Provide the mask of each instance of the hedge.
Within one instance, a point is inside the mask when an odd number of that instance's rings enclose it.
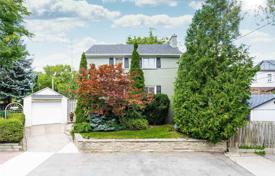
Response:
[[[24,128],[25,118],[23,114],[19,113],[15,113],[13,114],[9,114],[7,119],[0,119],[0,143],[16,143],[20,142],[23,138],[24,134]]]

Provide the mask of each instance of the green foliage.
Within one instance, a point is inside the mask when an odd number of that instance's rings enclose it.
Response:
[[[85,54],[83,51],[81,58],[79,69],[81,72],[81,69],[85,69],[86,71],[87,67],[87,59]]]
[[[21,121],[24,126],[25,122],[25,117],[23,113],[11,113],[6,116],[10,119],[15,119],[20,121],[20,123]]]
[[[38,73],[38,76],[34,90],[35,91],[41,90],[42,89],[46,87],[52,87],[52,78],[54,78],[54,89],[58,92],[69,98],[75,98],[75,94],[74,92],[77,88],[76,76],[76,72],[73,72],[70,66],[68,65],[56,65],[54,66],[46,66],[42,69],[45,70],[41,73]]]
[[[87,122],[88,120],[88,109],[85,105],[85,104],[80,102],[83,101],[79,98],[78,97],[77,104],[75,112],[76,118],[76,123],[78,123]]]
[[[119,124],[117,119],[114,117],[98,116],[100,115],[92,114],[90,118],[91,123],[92,131],[112,131],[121,130],[123,127]]]
[[[129,37],[127,38],[127,42],[125,43],[130,44],[136,44],[134,43],[141,44],[164,44],[167,40],[167,38],[163,38],[159,39],[158,37],[153,34],[152,30],[149,31],[149,36],[141,37],[133,36],[135,37]]]
[[[239,146],[239,149],[252,149],[263,150],[266,148],[264,146],[250,145],[243,145]]]
[[[147,129],[149,126],[148,121],[145,119],[140,118],[136,119],[134,118],[132,119],[124,119],[123,124],[124,125],[126,129],[134,130],[138,130]]]
[[[85,133],[91,131],[91,128],[90,123],[84,122],[80,123],[75,123],[73,127],[73,132],[76,133]]]
[[[150,125],[160,125],[164,124],[168,116],[169,111],[170,101],[167,95],[165,94],[157,94],[155,95],[154,95],[153,99],[146,107],[144,113]]]
[[[9,68],[5,67],[0,67],[0,99],[3,100],[7,100],[7,103],[10,103],[11,99],[21,99],[31,92],[35,81],[36,76],[33,72],[32,68],[31,67],[32,61],[29,59],[20,59],[14,62],[13,62]]]
[[[178,132],[175,131],[172,126],[168,125],[164,125],[160,126],[152,126],[146,129],[142,130],[126,130],[107,132],[98,132],[82,133],[81,135],[85,138],[107,139],[144,139],[163,138],[182,138],[187,137],[182,134]]]
[[[24,130],[24,120],[25,122],[24,115],[22,114],[13,114],[15,115],[10,115],[8,119],[0,119],[0,143],[16,143],[20,142],[23,138]]]
[[[243,45],[239,47],[232,42],[239,36],[240,8],[235,1],[217,0],[207,0],[202,9],[197,11],[188,30],[185,44],[187,49],[179,61],[179,67],[175,87],[175,92],[173,106],[175,122],[182,132],[195,138],[205,139],[215,143],[221,140],[229,138],[235,134],[236,130],[246,124],[246,120],[250,110],[247,103],[250,96],[249,86],[257,70],[253,66],[252,60],[248,55],[247,51]]]
[[[24,17],[29,15],[30,14],[24,6],[23,1],[7,0],[0,0],[0,56],[0,67],[8,67],[12,66],[13,62],[26,57],[28,53],[25,46],[21,40],[25,37],[30,37],[31,35],[25,27],[23,23],[24,21]]]
[[[140,67],[140,57],[138,51],[137,53],[138,45],[139,44],[134,44],[134,49],[131,58],[130,75],[130,79],[134,81],[133,86],[136,88],[140,91],[144,91],[145,86],[144,81],[144,75],[143,71]]]
[[[255,154],[262,156],[265,156],[266,154],[265,150],[257,150],[256,149]]]

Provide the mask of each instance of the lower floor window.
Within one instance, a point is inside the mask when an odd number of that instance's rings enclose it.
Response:
[[[145,87],[145,92],[148,94],[155,94],[155,86],[147,86],[149,87]]]
[[[145,86],[145,93],[150,94],[154,94],[161,93],[161,86],[157,85],[159,86]]]

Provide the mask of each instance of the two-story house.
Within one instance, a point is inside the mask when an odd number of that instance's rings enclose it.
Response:
[[[254,93],[269,93],[275,90],[275,60],[264,60],[257,64],[260,68],[260,71],[257,72],[251,85],[251,91]]]
[[[173,35],[170,39],[168,43],[165,44],[139,45],[138,50],[140,57],[140,65],[143,70],[144,74],[145,82],[145,91],[149,93],[162,93],[166,94],[171,98],[173,94],[174,88],[174,83],[176,78],[178,66],[178,61],[181,55],[182,54],[177,45],[177,36]],[[86,51],[87,60],[88,64],[94,64],[97,66],[105,64],[117,64],[122,63],[124,71],[129,71],[131,61],[131,57],[133,50],[133,45],[119,44],[103,44],[101,45],[94,45]]]

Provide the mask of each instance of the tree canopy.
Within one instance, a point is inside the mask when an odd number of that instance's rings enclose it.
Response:
[[[76,90],[77,86],[76,79],[76,72],[73,72],[70,66],[71,65],[57,65],[53,66],[46,66],[43,68],[43,72],[38,72],[38,77],[36,81],[35,91],[42,89],[46,87],[52,87],[52,77],[54,80],[54,89],[58,92],[69,98],[74,98],[74,94],[73,90]]]
[[[24,26],[23,24],[24,20],[24,17],[29,15],[30,14],[24,6],[22,0],[0,0],[0,67],[10,67],[14,61],[16,61],[25,57],[28,53],[25,46],[22,38],[32,36]]]
[[[12,98],[17,99],[21,99],[31,92],[34,85],[35,78],[36,76],[33,72],[32,67],[31,69],[32,60],[28,59],[21,59],[16,61],[15,61],[10,68],[0,67],[0,99],[3,100],[10,102]]]
[[[173,107],[174,111],[174,119],[180,130],[194,138],[205,139],[213,142],[217,142],[223,139],[227,139],[233,135],[237,129],[245,124],[249,112],[248,101],[250,95],[249,86],[257,70],[253,66],[252,60],[247,53],[245,46],[237,46],[232,42],[239,36],[240,12],[240,6],[233,0],[207,0],[201,9],[197,11],[187,32],[187,36],[185,40],[186,51],[181,57],[175,85],[175,91]]]
[[[129,44],[136,44],[134,43],[141,44],[164,44],[167,40],[167,38],[159,38],[153,34],[152,30],[149,31],[149,36],[139,37],[135,36],[133,37],[129,36],[126,43]]]

